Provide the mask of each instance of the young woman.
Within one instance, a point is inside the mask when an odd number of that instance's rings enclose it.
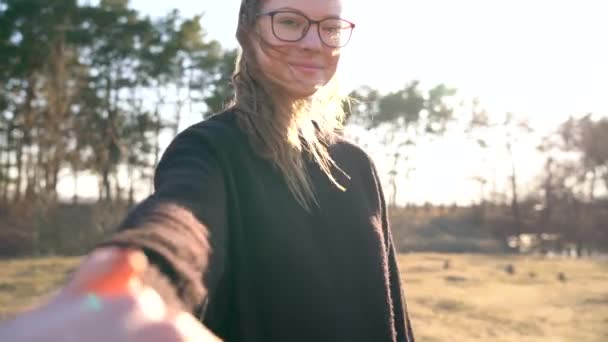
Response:
[[[60,333],[46,333],[41,340],[146,340],[214,340],[212,334],[226,341],[414,341],[405,304],[380,181],[369,155],[339,135],[343,109],[335,78],[342,48],[348,43],[355,25],[341,16],[347,0],[242,0],[236,37],[242,48],[233,78],[236,96],[227,110],[185,130],[173,140],[155,171],[155,193],[138,205],[121,224],[119,231],[87,258],[58,298],[40,311],[21,316],[13,325],[4,327],[4,333],[25,336],[22,326],[33,326],[55,307],[81,306],[78,316],[45,325],[63,328]],[[82,285],[116,278],[127,263],[134,270],[124,291],[112,296],[99,297],[99,287]],[[200,318],[200,325],[190,314]]]

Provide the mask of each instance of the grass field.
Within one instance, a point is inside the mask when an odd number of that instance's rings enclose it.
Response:
[[[608,263],[604,261],[549,259],[517,256],[461,255],[417,253],[399,256],[400,265],[410,312],[418,341],[518,341],[595,342],[608,341]],[[31,305],[57,287],[76,264],[77,258],[47,258],[0,261],[0,317],[9,317]],[[505,273],[505,267],[510,264],[515,269],[513,274]],[[450,268],[444,269],[445,259],[450,261]],[[564,274],[566,280],[557,280],[560,272]]]

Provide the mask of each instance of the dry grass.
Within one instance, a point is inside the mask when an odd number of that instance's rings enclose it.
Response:
[[[567,341],[608,341],[608,263],[589,260],[552,260],[519,256],[462,255],[429,254],[400,255],[401,271],[405,284],[409,308],[419,341]],[[514,265],[515,273],[511,275],[504,271],[507,264]],[[450,269],[444,270],[443,265],[446,258],[451,260]],[[558,272],[564,272],[566,282],[558,281]]]
[[[506,342],[537,341],[565,342],[576,341],[595,342],[608,341],[608,263],[589,260],[554,260],[517,256],[461,255],[418,253],[399,256],[410,311],[418,341],[422,342],[443,341],[502,341]],[[46,258],[0,261],[0,317],[8,317],[38,302],[60,284],[78,262],[78,258]],[[514,275],[509,275],[503,270],[510,263],[516,268]],[[563,272],[567,278],[565,282],[558,281],[558,272]],[[450,268],[444,271],[443,266],[446,259],[450,260]]]
[[[61,283],[65,281],[67,277],[77,264],[79,259],[75,258],[49,257],[50,258],[26,259],[17,259],[0,261],[0,319],[11,316],[20,311],[35,305],[58,288]]]

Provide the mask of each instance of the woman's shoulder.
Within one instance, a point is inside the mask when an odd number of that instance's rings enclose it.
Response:
[[[193,140],[201,142],[202,141],[213,144],[219,144],[220,146],[240,143],[243,137],[239,130],[235,114],[233,110],[227,109],[227,110],[213,114],[206,118],[188,127],[179,133],[173,140]]]
[[[338,136],[330,146],[330,154],[340,169],[346,173],[348,180],[345,184],[347,185],[358,184],[367,188],[372,188],[377,190],[380,186],[377,169],[371,155],[363,148],[359,145],[351,140],[343,136]]]
[[[188,127],[179,134],[207,133],[218,133],[223,132],[232,131],[237,129],[236,117],[234,111],[229,109],[220,112],[214,113],[202,120]]]
[[[185,153],[191,153],[197,155],[209,154],[210,153],[217,156],[226,154],[229,155],[242,145],[243,141],[238,129],[234,113],[230,110],[226,110],[212,115],[199,122],[192,125],[183,130],[174,137],[164,153],[171,154],[177,151],[182,154]]]
[[[362,148],[362,147],[353,141],[342,135],[336,135],[334,138],[332,143],[329,148],[331,153],[334,158],[345,159],[363,166],[368,167],[374,167],[374,163],[372,158],[369,153]]]

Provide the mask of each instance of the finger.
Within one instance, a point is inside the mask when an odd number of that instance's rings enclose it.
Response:
[[[116,323],[128,322],[124,318],[137,304],[134,298],[125,296],[106,299],[95,298],[94,296],[66,296],[52,303],[21,315],[11,322],[10,339],[0,335],[0,341],[68,341],[65,336],[94,336],[99,333],[109,334],[117,332]],[[97,341],[93,337],[88,341]]]
[[[132,341],[159,342],[179,342],[184,341],[174,326],[167,322],[158,322],[156,323],[149,324],[138,330],[134,333],[132,337]],[[202,340],[198,342],[205,342]]]
[[[159,294],[153,289],[149,287],[144,287],[139,293],[135,299],[137,304],[139,305],[140,310],[144,313],[148,320],[165,320],[168,314],[168,311],[165,303]]]
[[[131,294],[121,296],[101,297],[91,294],[84,296],[74,296],[45,309],[40,311],[35,317],[30,317],[28,325],[37,327],[33,331],[39,339],[24,339],[28,341],[67,341],[63,339],[45,339],[44,336],[69,336],[74,341],[139,341],[136,339],[132,339],[132,335],[147,325],[159,323],[166,320],[167,310],[160,296],[152,288],[145,288],[135,296]],[[30,327],[27,331],[32,331]],[[173,340],[162,341],[168,342]]]
[[[68,285],[67,291],[76,294],[82,294],[92,292],[102,296],[115,296],[124,294],[136,288],[139,288],[141,284],[140,277],[147,266],[147,259],[143,253],[138,250],[115,248],[105,248],[94,252],[84,262],[75,275],[71,284]]]
[[[148,264],[147,259],[142,251],[129,249],[127,250],[121,250],[116,259],[110,268],[109,272],[91,280],[83,288],[83,292],[92,292],[102,296],[114,296],[124,294],[136,288],[141,288],[141,277]]]
[[[118,249],[110,247],[111,248],[102,248],[95,250],[84,258],[74,272],[64,290],[68,292],[72,291],[83,286],[83,284],[98,276],[101,274],[106,273],[111,264],[115,260]]]

